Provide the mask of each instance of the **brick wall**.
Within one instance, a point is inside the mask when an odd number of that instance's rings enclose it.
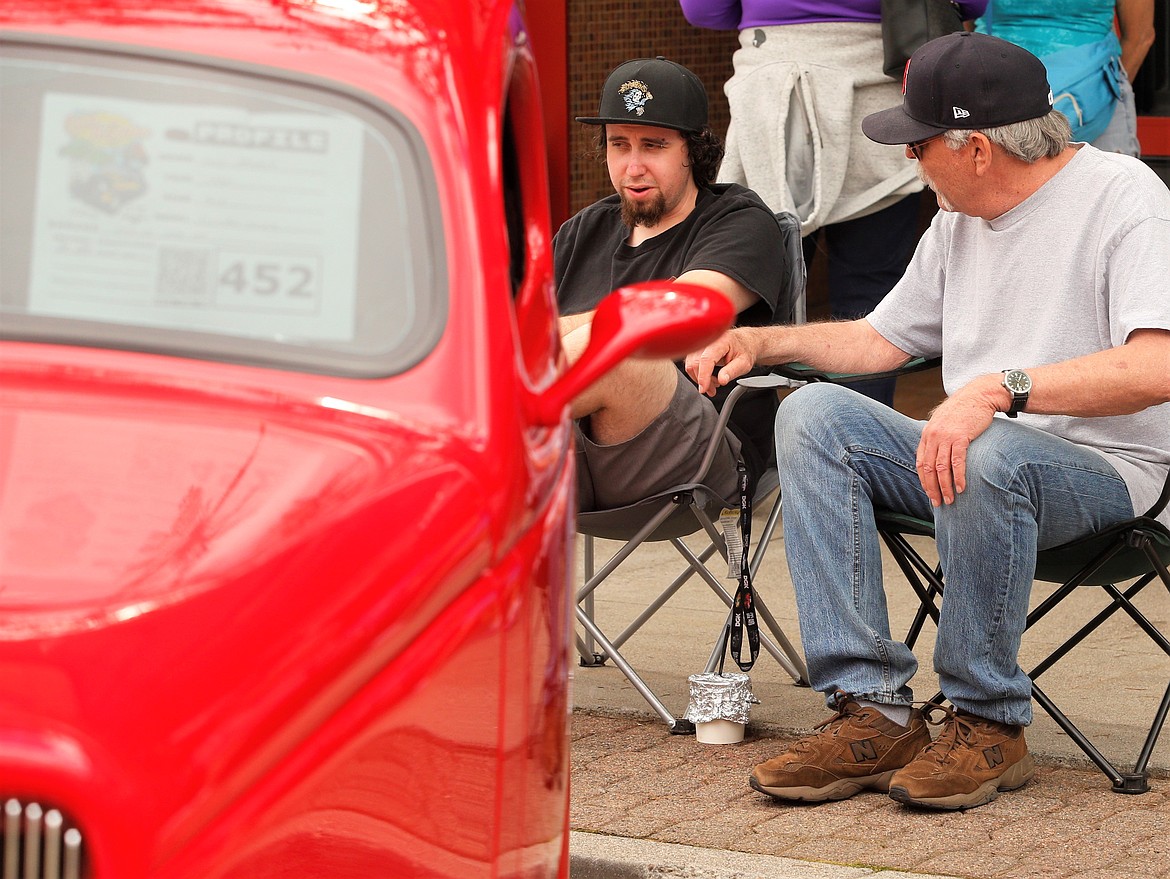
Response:
[[[711,126],[722,137],[726,132],[729,114],[722,87],[731,74],[731,55],[738,45],[736,32],[699,29],[687,23],[676,0],[567,0],[569,116],[595,115],[604,79],[615,66],[631,58],[663,56],[689,68],[705,83],[708,92]],[[613,191],[603,163],[591,156],[595,127],[570,122],[570,212],[574,212]]]

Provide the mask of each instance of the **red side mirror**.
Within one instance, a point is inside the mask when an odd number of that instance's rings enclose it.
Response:
[[[732,325],[735,315],[734,308],[725,296],[707,287],[670,281],[653,281],[621,288],[608,295],[598,307],[593,320],[589,344],[583,354],[563,376],[543,393],[532,398],[534,420],[543,424],[556,424],[573,398],[626,357],[679,358],[711,341]]]

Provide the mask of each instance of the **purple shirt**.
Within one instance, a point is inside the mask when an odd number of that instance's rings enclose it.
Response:
[[[684,15],[689,23],[695,26],[715,29],[736,30],[752,27],[833,21],[876,22],[880,20],[880,0],[679,0]],[[957,0],[966,20],[981,16],[989,0]]]

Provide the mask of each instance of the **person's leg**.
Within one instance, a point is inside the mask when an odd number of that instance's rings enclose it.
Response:
[[[780,407],[776,427],[787,552],[812,686],[828,694],[838,713],[827,728],[753,770],[752,787],[783,799],[834,799],[865,789],[889,790],[900,801],[941,808],[970,808],[1028,781],[1034,769],[1020,726],[1030,717],[1030,683],[1016,662],[1038,548],[1053,546],[1133,515],[1124,482],[1106,461],[1094,453],[1018,423],[998,419],[969,449],[967,487],[954,503],[932,511],[913,466],[922,425],[839,386],[812,385],[789,396]],[[947,586],[935,655],[944,693],[961,711],[950,715],[940,741],[910,760],[906,744],[916,740],[917,713],[902,731],[884,724],[863,702],[906,704],[916,663],[907,646],[890,638],[873,510],[876,505],[935,521]]]
[[[828,704],[838,712],[814,733],[797,741],[788,750],[754,767],[748,783],[756,790],[782,800],[821,801],[845,798],[863,790],[886,791],[897,770],[913,760],[931,741],[921,711],[913,710],[902,724],[887,715],[889,705],[908,705],[912,697],[908,684],[918,665],[908,647],[890,636],[872,500],[876,493],[890,506],[929,517],[929,502],[914,473],[914,453],[922,425],[881,404],[843,387],[826,384],[804,387],[783,400],[776,421],[777,465],[780,473],[786,555],[796,593],[802,638],[812,686],[826,694]]]
[[[935,510],[937,545],[946,580],[946,596],[942,605],[934,662],[944,694],[958,708],[1003,724],[1025,725],[1031,722],[1031,682],[1017,661],[1034,576],[1037,550],[1053,547],[1135,515],[1126,485],[1113,467],[1097,453],[1026,425],[995,419],[989,429],[972,443],[967,454],[967,488],[951,503]]]
[[[945,695],[959,708],[997,722],[1022,725],[1031,720],[1030,682],[1016,661],[1038,552],[1134,515],[1125,483],[1105,459],[1092,451],[1026,425],[998,419],[969,447],[966,488],[952,504],[931,509],[913,466],[922,424],[877,406],[846,389],[826,384],[809,386],[786,398],[776,418],[777,458],[783,495],[786,551],[801,618],[802,634],[813,687],[827,693],[839,689],[862,699],[895,704],[910,701],[908,683],[917,666],[905,644],[890,637],[873,508],[879,506],[935,521],[939,556],[947,581],[934,660]]]
[[[843,320],[853,319],[869,314],[902,276],[919,237],[921,193],[916,193],[870,215],[824,227],[822,240],[828,256],[828,278],[831,318]],[[858,383],[854,388],[859,392],[892,407],[894,398],[895,379]]]
[[[799,390],[782,401],[776,421],[777,464],[781,483],[786,554],[797,599],[803,643],[813,688],[827,694],[841,689],[857,698],[885,704],[909,704],[912,698],[909,684],[918,664],[906,644],[891,637],[882,575],[880,545],[873,514],[875,503],[929,520],[932,508],[915,471],[915,454],[923,425],[845,387],[815,383]]]
[[[623,361],[593,384],[572,401],[571,414],[574,419],[588,418],[588,433],[596,443],[606,445],[621,443],[638,435],[663,413],[672,400],[680,377],[679,369],[669,360],[629,358]],[[576,362],[588,343],[590,328],[587,324],[567,334],[562,339],[569,362]]]
[[[831,313],[834,319],[851,319],[869,314],[902,276],[917,243],[922,198],[921,193],[914,193],[872,214],[824,227],[825,245],[828,255],[828,273]]]
[[[935,510],[937,544],[946,582],[934,655],[942,692],[958,711],[947,713],[938,739],[890,779],[890,796],[903,803],[941,809],[963,809],[979,806],[1026,783],[1035,774],[1023,727],[1031,721],[1031,681],[1017,662],[1039,549],[1050,548],[1133,516],[1133,506],[1123,480],[1106,460],[1094,452],[1028,426],[998,419],[968,447],[966,488],[953,503]]]
[[[698,392],[697,388],[672,366],[678,376],[672,396],[665,408],[640,432],[625,441],[607,444],[596,441],[592,428],[593,416],[577,421],[577,453],[578,509],[583,510],[605,510],[635,502],[672,487],[694,481],[718,425],[719,415],[712,400]],[[723,430],[715,454],[702,482],[730,501],[737,496],[737,462],[741,452],[740,440],[729,430]]]

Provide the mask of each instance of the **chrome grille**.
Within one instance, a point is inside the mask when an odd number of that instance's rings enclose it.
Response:
[[[0,838],[0,879],[81,879],[82,839],[80,831],[66,822],[61,812],[51,808],[46,810],[36,803],[23,803],[16,799],[9,799],[4,803],[3,820],[3,832]]]

